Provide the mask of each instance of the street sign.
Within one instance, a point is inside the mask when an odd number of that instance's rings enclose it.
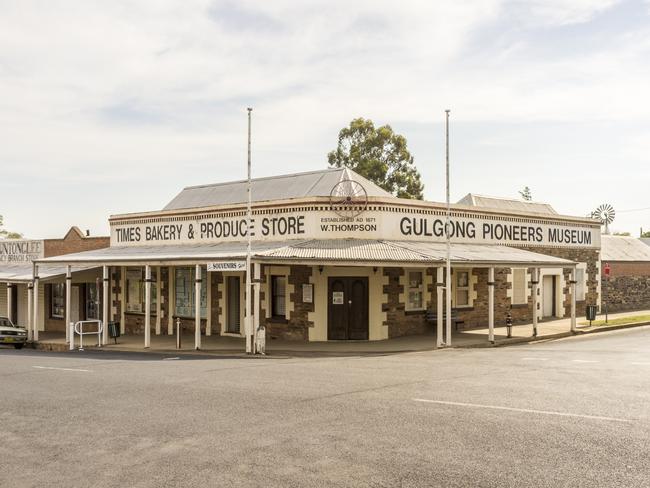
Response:
[[[609,263],[606,263],[604,267],[604,274],[607,278],[608,277],[610,276],[611,270]]]
[[[242,271],[246,270],[246,261],[223,261],[221,262],[215,262],[207,263],[207,272]]]

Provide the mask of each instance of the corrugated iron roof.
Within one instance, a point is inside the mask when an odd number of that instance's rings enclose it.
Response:
[[[551,215],[557,215],[557,213],[550,204],[513,199],[486,196],[469,193],[456,203],[462,205],[493,209],[504,211],[515,211]]]
[[[650,261],[650,246],[646,244],[640,239],[632,237],[603,235],[601,237],[601,261]]]
[[[254,242],[252,246],[252,254],[254,258],[271,262],[276,261],[350,262],[385,263],[443,263],[446,258],[446,248],[445,243],[349,239],[270,242]],[[207,261],[217,259],[243,259],[246,255],[246,243],[232,243],[167,246],[115,247],[43,259],[38,262],[75,263],[104,263],[168,261],[176,260]],[[557,266],[570,265],[571,261],[525,250],[496,245],[462,244],[451,244],[451,259],[454,264],[549,265]]]
[[[32,280],[33,274],[33,267],[31,263],[27,264],[0,266],[0,282],[28,282]],[[58,276],[62,276],[66,274],[66,266],[58,265],[39,265],[38,274],[40,279],[45,280],[53,278]],[[84,266],[80,267],[75,267],[74,272],[86,270],[92,268],[92,266]]]
[[[334,186],[341,181],[346,180],[358,181],[364,188],[369,196],[392,197],[390,193],[384,190],[374,183],[346,168],[332,169],[252,179],[252,201],[257,202],[261,201],[280,200],[296,198],[329,196]],[[243,203],[247,201],[247,180],[187,187],[165,206],[163,210],[174,210]]]

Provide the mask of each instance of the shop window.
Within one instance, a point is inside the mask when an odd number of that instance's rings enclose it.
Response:
[[[456,278],[455,282],[456,286],[455,295],[455,307],[466,307],[470,305],[469,292],[469,271],[456,271]]]
[[[56,283],[51,285],[50,290],[51,295],[50,298],[50,302],[51,306],[50,315],[53,318],[64,318],[65,314],[65,283]]]
[[[408,290],[407,297],[406,310],[422,310],[424,307],[424,288],[423,271],[407,271],[407,279],[408,281],[407,286]]]
[[[144,313],[146,309],[145,284],[144,269],[128,269],[126,274],[127,282],[126,286],[127,290],[127,304],[126,311],[132,313]],[[157,296],[156,273],[152,270],[151,297],[150,313],[155,313],[157,308]]]
[[[85,286],[85,297],[86,319],[89,320],[100,319],[100,303],[99,292],[97,284],[93,283],[87,283]]]
[[[512,270],[512,304],[516,305],[527,304],[527,295],[526,268],[516,268]]]
[[[180,267],[175,269],[175,308],[177,316],[188,317],[195,317],[195,267]],[[207,272],[205,268],[201,268],[201,277],[200,318],[207,318]]]
[[[585,299],[586,288],[585,269],[583,268],[577,268],[575,277],[576,283],[576,301],[584,301]]]
[[[272,310],[272,316],[275,318],[286,318],[286,276],[277,276],[273,275],[271,278],[271,288],[272,302],[271,306]]]

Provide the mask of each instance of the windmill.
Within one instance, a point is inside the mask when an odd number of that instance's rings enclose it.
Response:
[[[615,217],[615,211],[613,207],[609,204],[602,204],[593,211],[589,216],[600,221],[601,225],[605,225],[605,234],[609,234],[609,225],[614,221]]]
[[[352,219],[366,210],[368,201],[367,193],[364,187],[357,181],[346,179],[338,182],[332,189],[330,193],[330,208],[339,215],[347,220]]]

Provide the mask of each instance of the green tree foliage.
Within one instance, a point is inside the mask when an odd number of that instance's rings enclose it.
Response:
[[[631,236],[631,233],[629,232],[614,232],[613,235],[616,236]]]
[[[377,128],[370,119],[358,118],[351,121],[349,127],[344,128],[339,132],[337,148],[328,154],[328,164],[333,167],[347,167],[363,176],[397,197],[413,199],[423,199],[423,185],[421,181],[421,177],[414,164],[414,159],[407,147],[407,142],[404,136],[394,133],[389,124]]]
[[[643,238],[650,238],[650,231],[645,231],[647,232],[642,232],[640,237]]]
[[[3,223],[3,217],[4,216],[0,215],[0,238],[11,239],[18,239],[23,237],[22,234],[8,231],[2,228],[4,224]]]
[[[526,201],[532,201],[532,194],[530,188],[527,186],[525,186],[524,189],[519,191],[519,193],[522,199]]]

